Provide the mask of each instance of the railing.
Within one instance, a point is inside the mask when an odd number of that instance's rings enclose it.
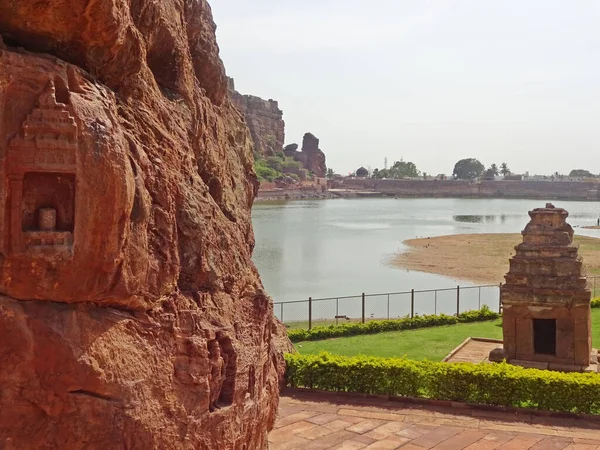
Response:
[[[472,310],[479,309],[484,305],[501,312],[501,307],[499,291],[500,285],[459,286],[443,289],[419,290],[374,294],[363,294],[351,296],[322,298],[310,298],[306,300],[274,303],[274,314],[290,328],[311,328],[316,325],[327,325],[351,322],[364,322],[374,319],[389,319],[409,316],[413,317],[418,314],[458,314]],[[588,287],[591,291],[593,298],[600,296],[600,277],[588,277]]]

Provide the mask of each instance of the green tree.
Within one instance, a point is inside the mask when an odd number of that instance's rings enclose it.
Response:
[[[511,174],[511,172],[506,162],[501,163],[500,174],[501,172],[503,176],[507,177],[506,176]]]
[[[475,179],[481,176],[485,169],[484,165],[478,160],[474,158],[469,158],[467,159],[462,159],[456,163],[453,171],[453,175],[455,179],[471,180]]]
[[[326,176],[328,179],[332,179],[334,175],[335,174],[333,169],[328,167]]]
[[[385,169],[380,169],[376,168],[373,172],[371,176],[371,178],[378,179],[390,178],[389,170]]]
[[[596,177],[592,173],[587,170],[581,169],[574,169],[569,173],[569,177],[579,177],[590,178],[594,178]]]
[[[415,164],[411,162],[406,162],[401,159],[400,161],[396,161],[388,171],[389,173],[389,178],[398,179],[410,177],[419,177],[420,173]]]

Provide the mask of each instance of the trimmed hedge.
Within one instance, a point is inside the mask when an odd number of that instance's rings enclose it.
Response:
[[[368,334],[391,331],[399,331],[413,329],[462,323],[486,321],[498,319],[501,315],[491,310],[486,304],[479,310],[475,310],[463,313],[457,316],[451,316],[443,314],[437,315],[418,315],[413,318],[405,318],[389,320],[372,320],[365,323],[351,323],[347,324],[315,327],[310,330],[298,329],[288,331],[288,337],[292,342],[311,341],[319,340],[336,337],[343,337]]]
[[[598,297],[591,300],[591,308],[600,308],[600,297]]]
[[[600,414],[600,375],[593,373],[565,373],[523,368],[505,363],[493,364],[447,363],[409,360],[404,358],[348,357],[337,356],[327,353],[316,355],[286,354],[286,382],[288,386],[310,388],[331,391],[398,396],[407,396],[501,406],[534,408],[553,411]]]

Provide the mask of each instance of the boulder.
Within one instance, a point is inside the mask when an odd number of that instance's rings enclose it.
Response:
[[[245,124],[227,96],[227,79],[219,55],[210,7],[205,0],[175,1],[90,2],[86,0],[63,0],[40,5],[37,0],[0,3],[0,156],[3,160],[0,217],[4,232],[0,236],[0,387],[0,448],[21,449],[73,448],[100,449],[267,449],[267,431],[273,426],[278,402],[278,387],[285,368],[281,351],[287,341],[273,316],[272,303],[251,260],[254,241],[250,210],[259,185],[253,170],[252,140]]]

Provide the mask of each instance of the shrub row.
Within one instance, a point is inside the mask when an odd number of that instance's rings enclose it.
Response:
[[[330,391],[399,396],[419,397],[499,406],[524,407],[555,411],[600,414],[600,375],[591,373],[566,373],[522,368],[505,363],[493,364],[447,363],[409,360],[403,358],[349,357],[335,356],[328,353],[316,355],[286,354],[287,369],[286,382],[288,386],[312,388]]]
[[[351,323],[347,324],[315,327],[310,330],[301,329],[288,331],[288,337],[293,342],[320,340],[335,337],[343,337],[367,334],[372,334],[389,331],[397,331],[461,323],[485,321],[490,320],[495,320],[501,316],[497,313],[492,311],[488,306],[484,305],[481,309],[462,313],[457,316],[450,316],[445,314],[416,316],[413,318],[405,318],[389,320],[372,320],[365,323]]]
[[[591,308],[600,308],[600,297],[598,297],[591,300]]]

